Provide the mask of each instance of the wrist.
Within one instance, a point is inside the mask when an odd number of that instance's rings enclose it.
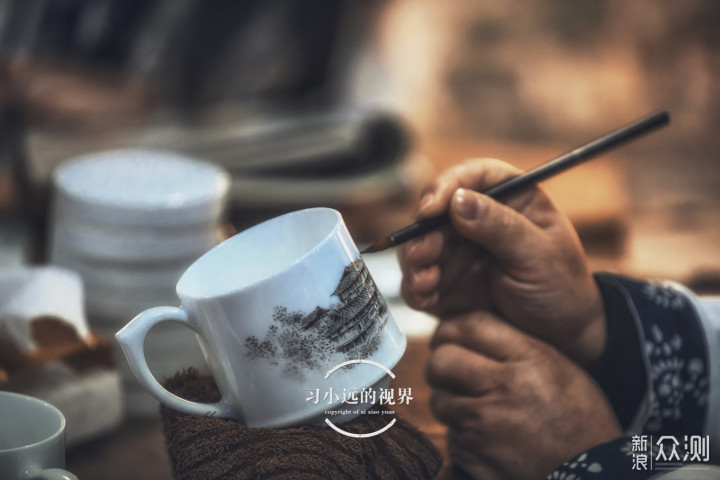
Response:
[[[584,325],[582,329],[568,345],[566,353],[580,364],[587,369],[591,369],[596,366],[606,349],[608,338],[606,313],[600,293],[596,286],[596,294],[591,306],[589,313],[584,316],[585,320],[578,323]]]
[[[590,317],[590,320],[586,321],[585,326],[575,340],[571,343],[567,353],[586,369],[592,369],[599,361],[605,351],[607,344],[607,322],[605,316],[605,310],[602,305],[601,301],[599,307]]]

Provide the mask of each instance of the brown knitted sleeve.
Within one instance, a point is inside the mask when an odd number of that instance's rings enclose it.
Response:
[[[423,434],[401,418],[387,431],[369,438],[355,438],[342,435],[327,427],[305,426],[281,429],[261,428],[249,428],[231,420],[183,414],[162,406],[161,412],[166,442],[175,477],[179,480],[248,479],[323,479],[430,479],[435,477],[442,465],[442,458],[439,452]],[[205,402],[219,401],[220,395],[211,377],[200,375],[195,370],[188,370],[168,380],[165,386],[172,392],[189,400]],[[384,427],[388,421],[380,415],[365,415],[343,425],[343,429],[355,433],[369,433]]]

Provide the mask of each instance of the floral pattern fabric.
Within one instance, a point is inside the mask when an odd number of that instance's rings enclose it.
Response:
[[[662,472],[634,468],[633,434],[664,435],[683,438],[704,433],[710,385],[707,345],[698,314],[688,296],[683,290],[669,283],[655,282],[643,282],[616,275],[602,274],[595,277],[602,290],[613,289],[620,294],[612,298],[623,298],[623,305],[606,305],[606,310],[615,312],[624,308],[624,319],[633,323],[610,330],[609,344],[614,341],[611,335],[620,335],[629,328],[636,328],[638,344],[625,342],[623,348],[612,350],[611,356],[602,360],[612,366],[623,365],[623,359],[638,355],[631,348],[642,349],[642,362],[632,363],[630,368],[646,370],[641,375],[635,370],[635,375],[646,379],[646,384],[634,386],[635,392],[607,391],[613,384],[600,382],[617,411],[623,402],[637,402],[639,392],[644,401],[633,407],[638,413],[640,428],[624,437],[596,447],[565,463],[546,478],[554,480],[619,479],[659,478]]]
[[[649,433],[678,436],[699,434],[703,433],[709,389],[709,376],[707,347],[698,315],[685,293],[672,285],[657,282],[645,283],[619,277],[619,283],[633,301],[636,319],[644,335],[645,354],[648,361],[652,389],[649,393],[650,411],[644,430]]]
[[[565,463],[546,478],[550,480],[575,480],[636,479],[640,480],[651,478],[658,473],[650,470],[639,470],[633,469],[632,453],[632,439],[628,437],[622,437],[592,449]]]

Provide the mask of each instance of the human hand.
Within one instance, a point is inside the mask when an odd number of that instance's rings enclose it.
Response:
[[[434,390],[431,399],[432,414],[449,426],[448,449],[453,465],[472,477],[485,480],[502,479],[520,479],[527,480],[544,478],[564,462],[591,448],[619,437],[621,429],[612,408],[599,387],[582,369],[547,344],[530,336],[487,312],[474,312],[440,322],[431,342],[432,351],[427,368],[427,380]]]
[[[399,247],[399,260],[403,274],[402,295],[410,306],[443,317],[476,310],[496,310],[504,318],[529,333],[549,342],[576,360],[588,364],[599,358],[605,347],[606,336],[604,312],[599,291],[587,266],[583,250],[575,231],[566,216],[559,212],[541,188],[534,186],[512,196],[504,205],[474,191],[486,189],[520,173],[519,169],[498,160],[482,159],[467,162],[452,168],[440,175],[422,197],[417,220],[435,216],[448,211],[452,225],[432,232]]]

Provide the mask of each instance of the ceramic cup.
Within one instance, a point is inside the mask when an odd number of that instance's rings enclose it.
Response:
[[[321,424],[330,410],[347,412],[333,417],[334,421],[341,422],[357,415],[371,404],[357,401],[352,392],[383,388],[389,383],[388,370],[395,366],[404,352],[406,343],[337,211],[325,208],[314,208],[287,214],[267,221],[234,236],[207,252],[188,268],[178,281],[176,291],[181,301],[181,307],[154,307],[139,314],[115,335],[134,373],[142,385],[166,406],[182,412],[236,419],[251,427],[278,427],[302,424]],[[161,322],[182,323],[195,332],[222,397],[218,403],[205,404],[186,401],[166,391],[151,373],[144,358],[143,343],[148,331]],[[344,409],[342,399],[351,399],[352,409]]]
[[[58,409],[46,402],[29,396],[8,392],[0,392],[0,478],[10,480],[78,480],[74,475],[64,470],[65,462],[65,418]]]

